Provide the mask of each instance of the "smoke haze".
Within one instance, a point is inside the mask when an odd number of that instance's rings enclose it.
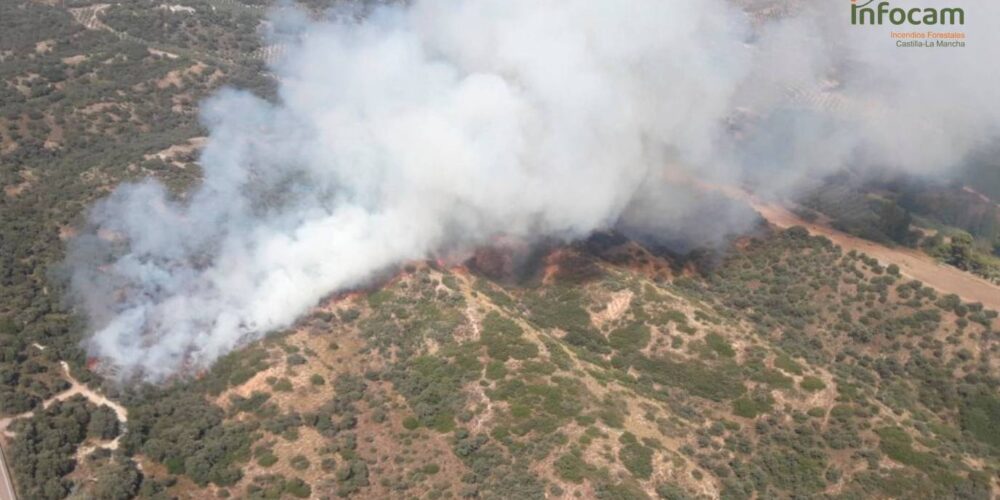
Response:
[[[497,238],[573,240],[620,223],[639,232],[679,226],[699,212],[698,200],[675,179],[750,186],[768,195],[790,195],[818,176],[849,166],[875,165],[937,175],[957,166],[969,152],[994,139],[998,122],[997,34],[990,32],[999,10],[986,0],[961,2],[967,11],[968,48],[900,49],[889,39],[887,27],[850,27],[849,4],[800,7],[784,19],[755,22],[737,5],[725,0],[414,0],[410,5],[375,7],[361,19],[338,11],[321,21],[287,8],[275,14],[275,30],[294,41],[272,71],[281,79],[276,104],[237,90],[225,90],[203,104],[203,120],[211,133],[200,159],[204,181],[179,201],[154,180],[123,185],[92,209],[87,230],[72,243],[67,261],[73,298],[90,319],[89,351],[113,364],[122,376],[158,381],[185,368],[202,368],[232,349],[290,324],[327,294],[365,283],[377,273],[409,260],[471,249]],[[737,215],[715,222],[720,235],[750,221]]]

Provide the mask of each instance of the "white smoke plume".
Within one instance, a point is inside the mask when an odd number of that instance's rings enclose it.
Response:
[[[682,220],[697,208],[669,181],[679,177],[714,183],[749,183],[774,193],[787,193],[811,178],[862,161],[929,172],[944,171],[992,135],[998,122],[994,34],[987,33],[998,12],[986,0],[968,1],[970,47],[920,52],[892,47],[885,27],[850,28],[849,7],[809,6],[788,17],[755,25],[739,6],[723,0],[416,0],[407,5],[376,7],[362,18],[333,15],[319,22],[285,12],[275,25],[297,33],[297,40],[273,70],[280,80],[277,104],[237,90],[225,90],[203,104],[203,119],[212,134],[200,158],[204,180],[180,201],[154,181],[123,185],[91,210],[88,230],[72,244],[68,261],[73,295],[90,319],[89,351],[113,364],[122,376],[159,381],[186,367],[201,368],[240,345],[288,325],[329,293],[365,283],[379,272],[406,261],[474,247],[498,237],[575,239],[615,225],[626,211],[632,227],[643,220]],[[842,100],[844,106],[811,103],[816,97]]]

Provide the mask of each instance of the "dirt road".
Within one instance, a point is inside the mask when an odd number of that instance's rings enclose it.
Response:
[[[0,500],[17,500],[17,498],[12,482],[6,460],[5,454],[0,448]]]
[[[70,388],[55,395],[43,402],[43,408],[48,408],[53,404],[73,397],[80,394],[97,406],[106,405],[114,411],[119,421],[123,424],[127,422],[127,410],[121,405],[96,392],[78,381],[71,375],[68,363],[59,361],[64,373],[65,379],[71,384]],[[0,500],[17,500],[17,499],[5,454],[0,447]],[[16,416],[0,419],[0,434],[8,438],[14,436],[6,430],[16,419],[30,418],[35,413],[27,412]],[[99,446],[111,449],[117,448],[121,435],[110,442]],[[43,346],[35,344],[36,349],[44,350]]]
[[[698,179],[682,174],[683,169],[668,169],[663,173],[668,182],[686,185],[699,190],[718,192],[730,198],[748,203],[773,225],[782,228],[797,226],[805,227],[811,234],[825,236],[847,251],[856,250],[879,260],[882,265],[897,264],[904,276],[918,280],[942,293],[954,293],[967,302],[979,302],[989,309],[1000,311],[1000,286],[951,266],[939,263],[929,256],[916,250],[903,247],[890,247],[852,236],[822,224],[807,222],[780,204],[762,200],[744,189],[736,186],[706,183]]]
[[[979,302],[989,309],[1000,310],[1000,287],[971,274],[938,262],[929,256],[916,250],[902,247],[892,248],[846,234],[824,225],[807,222],[781,206],[749,198],[750,203],[763,217],[776,226],[783,228],[794,226],[804,226],[811,234],[825,236],[847,251],[857,250],[877,259],[884,265],[892,263],[898,265],[903,275],[918,280],[944,293],[954,293],[967,302]]]
[[[92,403],[97,406],[106,405],[114,411],[119,421],[123,423],[127,422],[127,411],[124,407],[76,380],[70,373],[68,364],[64,361],[60,361],[65,377],[71,384],[70,388],[54,396],[43,403],[43,407],[47,408],[57,401],[62,401],[73,397],[77,395],[82,395]]]

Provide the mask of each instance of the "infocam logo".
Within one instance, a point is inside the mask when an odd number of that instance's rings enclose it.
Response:
[[[887,1],[882,1],[873,6],[874,0],[869,0],[865,3],[859,4],[859,0],[851,0],[852,5],[851,12],[852,25],[882,25],[887,22],[896,25],[928,25],[932,26],[943,25],[965,25],[965,11],[960,8],[906,8],[894,7]]]

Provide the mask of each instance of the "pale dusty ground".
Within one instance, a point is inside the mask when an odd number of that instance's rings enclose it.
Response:
[[[607,305],[606,308],[596,314],[592,315],[592,319],[596,326],[601,327],[605,322],[613,321],[621,317],[627,310],[631,303],[633,291],[626,289],[614,293]]]

